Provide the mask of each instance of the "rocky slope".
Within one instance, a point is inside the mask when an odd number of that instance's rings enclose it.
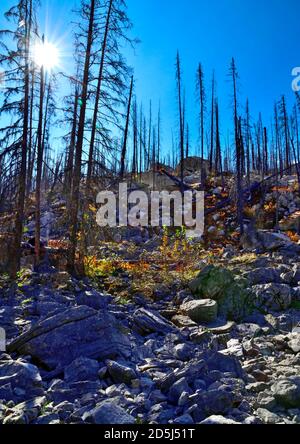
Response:
[[[300,424],[300,271],[299,246],[272,234],[264,233],[265,245],[261,245],[260,254],[252,254],[248,257],[231,247],[224,250],[217,265],[212,266],[204,260],[199,266],[200,274],[183,288],[165,286],[156,296],[155,301],[137,294],[125,303],[104,291],[96,290],[89,279],[78,280],[48,265],[41,268],[38,273],[30,271],[23,273],[17,285],[11,286],[3,277],[0,292],[0,325],[6,332],[8,345],[6,351],[0,354],[0,423],[52,424],[61,423],[133,424],[137,423],[158,424],[236,424],[279,423]],[[127,283],[128,277],[123,273],[120,278]]]

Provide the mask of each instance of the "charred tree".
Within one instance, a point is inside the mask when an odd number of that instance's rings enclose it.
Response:
[[[127,150],[127,146],[129,127],[130,121],[131,107],[133,91],[133,90],[134,79],[132,75],[131,80],[129,95],[126,118],[126,122],[124,132],[123,146],[122,148],[120,164],[120,178],[123,179],[125,171],[125,165]]]

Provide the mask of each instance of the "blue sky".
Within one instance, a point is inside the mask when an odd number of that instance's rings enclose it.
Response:
[[[260,110],[266,125],[270,123],[274,102],[283,94],[287,95],[290,107],[293,102],[293,93],[291,87],[292,78],[291,73],[293,67],[300,66],[300,28],[299,24],[300,10],[300,0],[186,0],[128,0],[128,11],[134,25],[133,35],[142,40],[135,52],[126,50],[127,58],[135,70],[137,96],[146,108],[151,97],[155,110],[161,102],[163,125],[163,142],[166,151],[170,145],[172,131],[177,132],[177,119],[174,65],[177,48],[181,54],[187,105],[187,114],[191,130],[192,145],[196,148],[198,139],[197,122],[197,107],[195,97],[195,76],[197,65],[201,60],[205,73],[206,86],[210,87],[212,72],[215,68],[221,113],[221,131],[224,139],[231,130],[231,87],[228,77],[228,69],[231,58],[235,57],[240,77],[239,97],[242,105],[249,98],[252,117],[256,119]],[[42,20],[50,41],[59,41],[62,48],[62,64],[65,69],[72,69],[71,10],[79,1],[74,0],[42,0],[43,7]],[[0,11],[0,24],[3,25],[3,12],[16,0],[1,0]]]
[[[243,103],[249,97],[252,115],[256,118],[260,110],[265,120],[269,121],[273,108],[274,100],[286,93],[292,103],[293,93],[291,89],[291,69],[300,65],[300,54],[299,50],[300,34],[299,20],[300,14],[300,2],[295,0],[187,0],[185,3],[179,0],[153,0],[149,1],[129,0],[129,11],[134,22],[136,32],[142,41],[134,61],[138,83],[138,89],[143,95],[161,100],[165,122],[165,138],[170,127],[176,124],[174,69],[174,63],[177,47],[181,55],[186,89],[189,121],[193,129],[193,142],[197,143],[196,112],[194,90],[194,81],[197,64],[200,60],[204,67],[207,86],[210,86],[212,70],[216,70],[219,97],[222,115],[222,131],[224,138],[231,127],[231,115],[230,104],[231,86],[227,76],[230,60],[234,55],[240,76],[240,98]]]

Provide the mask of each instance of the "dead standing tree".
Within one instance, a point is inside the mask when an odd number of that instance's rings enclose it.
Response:
[[[121,154],[120,167],[120,172],[119,174],[121,179],[123,179],[125,171],[125,164],[127,151],[127,147],[129,128],[130,121],[131,107],[133,93],[134,79],[132,75],[131,80],[130,89],[129,94],[127,110],[125,127],[124,132],[123,145]]]
[[[81,106],[79,118],[77,139],[75,157],[74,173],[73,178],[71,203],[70,220],[70,239],[69,268],[73,273],[75,270],[75,265],[78,229],[78,213],[79,209],[80,187],[82,167],[82,156],[84,137],[86,115],[88,94],[88,90],[90,71],[91,54],[93,41],[93,35],[95,20],[96,0],[91,0],[91,2],[88,10],[89,20],[85,54],[84,70],[83,74],[82,89],[80,101]]]
[[[204,75],[203,70],[201,62],[198,67],[196,81],[196,89],[198,97],[200,108],[200,145],[201,167],[201,182],[203,185],[205,178],[205,172],[203,168],[204,150],[204,120],[206,108],[205,106],[206,100],[204,81]]]
[[[40,86],[39,109],[38,127],[37,138],[37,162],[36,185],[36,191],[35,195],[36,199],[35,224],[35,245],[36,263],[38,266],[40,259],[40,247],[41,225],[41,182],[42,178],[43,158],[44,147],[43,146],[43,124],[44,104],[45,82],[45,75],[44,66],[42,65],[40,69]],[[44,43],[44,35],[42,38],[42,43]]]
[[[1,48],[5,53],[0,55],[0,64],[6,69],[6,88],[4,92],[4,101],[0,110],[0,115],[5,114],[11,114],[13,117],[11,125],[0,129],[2,137],[0,141],[0,149],[5,142],[7,153],[14,156],[17,161],[15,168],[16,176],[15,175],[16,203],[15,208],[14,239],[10,250],[9,273],[12,278],[16,278],[17,273],[20,269],[21,253],[21,245],[23,233],[25,210],[25,202],[27,182],[28,139],[29,135],[30,99],[30,59],[32,30],[35,28],[35,5],[33,0],[20,0],[16,6],[11,7],[5,15],[8,21],[13,22],[16,26],[16,30],[4,30],[0,32]]]
[[[234,59],[232,59],[230,70],[230,74],[232,79],[233,93],[233,104],[234,124],[235,144],[236,166],[237,180],[236,178],[237,201],[237,219],[240,229],[240,234],[242,235],[244,231],[243,218],[243,195],[242,191],[243,187],[242,176],[242,139],[241,122],[238,116],[237,90],[237,84],[238,74],[235,63]]]
[[[184,126],[183,117],[182,94],[182,77],[180,57],[179,52],[177,52],[176,63],[176,71],[177,91],[177,95],[179,115],[179,120],[180,142],[179,141],[180,148],[180,152],[181,168],[180,175],[182,184],[183,184],[184,176]],[[182,185],[181,189],[182,193],[184,191]]]

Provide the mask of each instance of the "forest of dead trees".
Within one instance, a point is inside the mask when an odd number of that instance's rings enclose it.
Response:
[[[272,122],[265,122],[262,115],[252,116],[250,103],[240,99],[238,69],[234,59],[229,61],[228,72],[232,87],[232,121],[231,136],[224,145],[221,130],[222,126],[215,73],[210,79],[201,63],[195,65],[195,91],[198,99],[194,117],[198,125],[197,144],[192,144],[187,116],[183,68],[179,52],[174,60],[176,95],[174,100],[179,121],[173,133],[172,147],[163,144],[163,103],[155,110],[152,102],[141,104],[135,93],[134,71],[127,63],[123,54],[124,45],[135,46],[139,42],[132,38],[132,25],[127,13],[125,0],[82,0],[75,14],[73,41],[75,61],[72,74],[64,72],[63,68],[48,70],[36,64],[32,55],[34,46],[45,41],[49,37],[42,34],[38,20],[40,5],[38,0],[20,0],[6,14],[7,28],[0,31],[0,66],[2,71],[0,93],[0,212],[14,214],[9,274],[14,278],[20,268],[21,246],[26,213],[26,203],[29,196],[34,196],[35,208],[35,251],[37,264],[40,257],[40,232],[41,202],[43,191],[52,189],[58,181],[63,184],[64,196],[67,202],[70,233],[69,267],[73,270],[78,238],[80,206],[86,205],[81,197],[81,186],[84,181],[87,192],[91,189],[93,181],[101,176],[138,178],[140,173],[164,164],[174,168],[179,162],[181,166],[180,183],[184,180],[183,160],[192,155],[208,160],[211,173],[222,175],[230,172],[235,174],[237,191],[251,185],[252,172],[263,179],[272,174],[279,176],[292,171],[297,172],[300,181],[300,145],[299,127],[300,97],[296,94],[294,108],[288,109],[285,96],[275,98]],[[237,192],[237,219],[243,231],[243,192]],[[66,133],[57,141],[58,129]],[[198,181],[205,181],[204,168]]]

